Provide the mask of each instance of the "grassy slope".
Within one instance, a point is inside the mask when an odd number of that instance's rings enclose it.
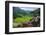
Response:
[[[27,22],[33,18],[30,16],[22,16],[24,17],[20,17],[15,19],[14,18],[13,27],[18,27],[16,26],[21,25],[21,27],[23,22]]]
[[[19,23],[26,22],[32,19],[32,17],[30,16],[23,16],[25,17],[20,17],[15,19],[14,21],[17,23]]]

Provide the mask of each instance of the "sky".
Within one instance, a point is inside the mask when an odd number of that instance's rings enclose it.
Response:
[[[24,10],[33,11],[37,9],[38,8],[27,7],[20,7],[20,9]]]

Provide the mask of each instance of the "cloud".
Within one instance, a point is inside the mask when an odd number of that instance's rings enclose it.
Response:
[[[37,9],[38,8],[27,7],[20,7],[20,9],[25,10],[33,11]]]

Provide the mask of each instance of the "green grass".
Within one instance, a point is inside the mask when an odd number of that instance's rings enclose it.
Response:
[[[27,22],[32,19],[32,17],[30,16],[22,16],[24,17],[19,17],[13,20],[17,23]]]

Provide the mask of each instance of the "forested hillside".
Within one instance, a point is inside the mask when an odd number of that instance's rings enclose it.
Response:
[[[32,11],[25,11],[21,9],[18,7],[14,7],[13,10],[13,16],[16,17],[22,17],[27,15],[29,16],[33,16],[36,15],[34,16],[40,15],[40,8],[36,9],[38,10]]]

